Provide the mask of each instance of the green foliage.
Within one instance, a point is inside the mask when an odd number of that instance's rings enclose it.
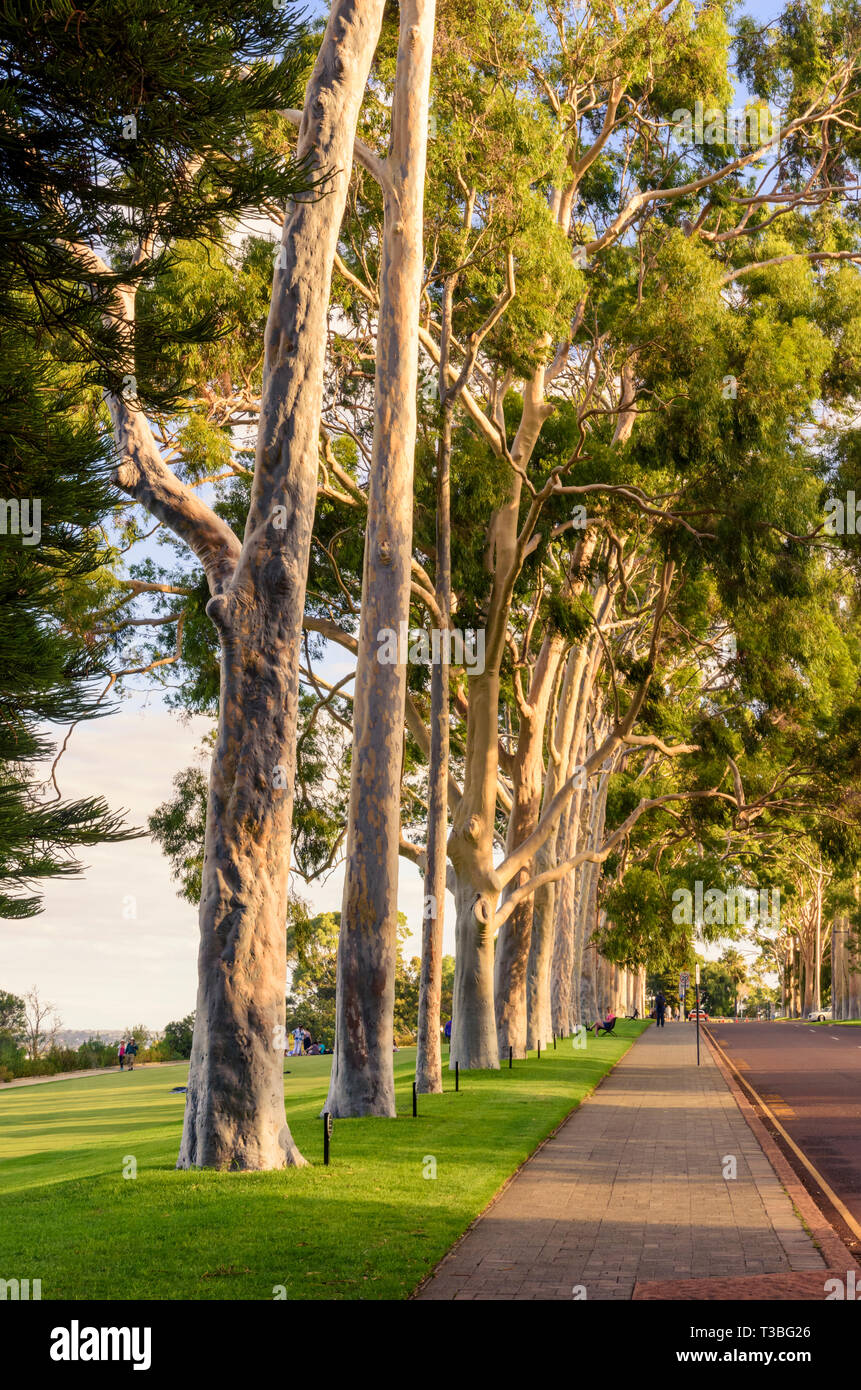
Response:
[[[83,588],[109,558],[99,528],[114,499],[107,478],[105,447],[91,419],[81,413],[76,381],[55,364],[34,337],[5,321],[0,390],[4,405],[0,427],[0,496],[4,515],[0,532],[0,916],[25,918],[41,911],[40,882],[45,878],[80,874],[81,866],[73,852],[78,847],[128,838],[130,834],[100,796],[67,802],[44,790],[38,764],[55,749],[45,723],[65,724],[100,717],[110,711],[98,703],[98,685],[104,686],[107,670],[102,645],[85,621],[92,602],[83,599]],[[9,250],[0,241],[0,270]]]
[[[118,280],[113,275],[91,275],[69,248],[74,242],[116,248],[119,272],[135,247],[157,238],[161,248],[184,239],[221,238],[223,220],[270,198],[281,200],[309,191],[309,174],[281,150],[269,149],[254,131],[267,112],[295,104],[308,59],[295,9],[256,0],[202,0],[193,13],[175,3],[154,5],[152,0],[101,0],[79,12],[66,0],[46,5],[26,0],[4,9],[0,26],[4,76],[0,105],[6,203],[4,234],[15,248],[12,290],[39,282],[38,315],[51,327],[74,323],[82,356],[89,358],[92,380],[116,386],[123,373],[117,359],[118,339],[115,326],[103,324],[101,312]],[[137,337],[139,391],[153,400],[160,395],[155,382],[147,394],[147,365],[156,362],[172,325],[149,322]],[[197,325],[198,336],[211,337],[217,327],[207,304]],[[131,278],[140,280],[158,267],[160,253],[136,267]]]
[[[4,990],[0,990],[0,1032],[8,1038],[12,1043],[19,1044],[26,1039],[26,1015],[24,999]]]
[[[191,1053],[195,1015],[193,1011],[181,1020],[169,1022],[165,1027],[163,1031],[162,1041],[166,1044],[170,1058],[189,1058]]]
[[[169,861],[173,878],[179,882],[179,895],[187,901],[196,905],[200,900],[204,846],[207,791],[207,779],[200,765],[192,765],[176,774],[173,780],[174,795],[172,800],[161,804],[148,819],[150,832],[160,844]]]

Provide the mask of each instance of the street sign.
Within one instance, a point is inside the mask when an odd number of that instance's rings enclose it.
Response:
[[[679,992],[681,997],[684,998],[690,985],[690,976],[689,972],[681,972],[679,978]]]

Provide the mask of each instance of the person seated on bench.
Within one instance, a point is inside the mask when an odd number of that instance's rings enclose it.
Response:
[[[616,1020],[616,1016],[608,1011],[607,1015],[603,1022],[597,1022],[594,1026],[595,1036],[597,1037],[601,1029],[607,1033],[613,1032]]]

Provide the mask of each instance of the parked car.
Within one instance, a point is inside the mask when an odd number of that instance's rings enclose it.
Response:
[[[701,1021],[709,1022],[709,1016],[704,1009],[700,1008],[699,1010],[693,1009],[690,1012],[688,1016],[688,1021],[695,1022],[698,1016]]]
[[[807,1016],[810,1021],[817,1021],[822,1022],[832,1020],[833,1016],[832,1009],[822,1009],[809,1012]]]

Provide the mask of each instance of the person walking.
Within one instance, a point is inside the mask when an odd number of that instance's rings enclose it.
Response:
[[[129,1071],[133,1070],[136,1056],[138,1049],[138,1045],[133,1037],[126,1046],[126,1058],[129,1063]]]
[[[667,1002],[663,992],[659,990],[655,998],[655,1010],[657,1027],[665,1027],[665,1015],[667,1006]]]
[[[124,1069],[125,1056],[126,1052],[125,1041],[121,1040],[119,1044],[117,1052],[120,1070],[123,1071]]]
[[[292,1055],[297,1056],[302,1055],[304,1042],[304,1028],[297,1026],[293,1031],[294,1046]]]

